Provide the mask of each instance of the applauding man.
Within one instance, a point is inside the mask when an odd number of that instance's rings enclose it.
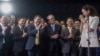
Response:
[[[54,15],[51,14],[47,16],[47,17],[49,24],[46,28],[46,30],[47,34],[46,34],[48,38],[49,42],[48,44],[49,48],[48,47],[49,51],[49,54],[47,55],[52,56],[58,56],[59,48],[60,44],[59,46],[59,39],[61,31],[61,27],[59,25],[55,24],[55,19]],[[53,51],[54,51],[54,52],[53,53]]]
[[[14,29],[13,35],[15,36],[13,37],[14,43],[13,50],[14,52],[14,56],[22,56],[22,54],[24,51],[25,43],[27,34],[25,30],[25,22],[26,22],[25,18],[21,18],[18,20],[18,24]]]
[[[37,56],[40,56],[42,52],[41,51],[42,47],[41,49],[42,38],[43,40],[42,36],[43,38],[44,34],[43,36],[44,32],[44,27],[41,23],[41,16],[38,15],[34,17],[34,24],[29,25],[27,29],[28,31],[28,39],[26,44],[26,48],[24,49],[28,50],[28,56],[35,56],[33,55]]]
[[[12,38],[11,34],[12,36],[11,32],[11,28],[8,26],[9,18],[5,16],[3,16],[2,15],[1,20],[0,24],[1,22],[0,27],[0,56],[11,56],[12,46]]]

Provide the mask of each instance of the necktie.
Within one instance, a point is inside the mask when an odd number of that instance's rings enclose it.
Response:
[[[24,31],[24,27],[21,27],[21,31]]]
[[[69,33],[73,34],[72,33],[72,28],[70,26],[69,31]]]
[[[37,45],[39,45],[39,29],[36,34],[35,43]]]
[[[52,27],[53,33],[55,30],[55,26],[53,24]]]

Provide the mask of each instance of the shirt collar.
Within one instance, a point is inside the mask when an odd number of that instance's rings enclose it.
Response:
[[[21,26],[19,25],[18,26],[21,30]]]
[[[71,28],[73,27],[71,26],[72,27],[68,26],[68,29]]]
[[[34,23],[34,26],[37,27],[37,25],[38,24]]]
[[[51,24],[51,26],[55,26],[55,24]]]
[[[1,22],[0,25],[3,27],[5,27]]]

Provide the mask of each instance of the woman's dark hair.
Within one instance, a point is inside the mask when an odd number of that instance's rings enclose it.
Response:
[[[89,5],[84,5],[82,9],[86,10],[87,12],[89,10],[90,11],[90,15],[93,16],[98,16],[98,14],[96,10],[93,6]]]

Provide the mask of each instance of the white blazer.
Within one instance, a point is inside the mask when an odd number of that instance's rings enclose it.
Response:
[[[94,17],[90,16],[89,17],[89,25],[91,29],[95,29],[94,30],[93,32],[89,32],[88,34],[88,29],[86,28],[86,24],[83,25],[83,28],[81,36],[80,46],[83,47],[88,47],[88,43],[87,39],[89,38],[90,40],[90,47],[99,47],[99,42],[97,36],[97,29],[99,22],[99,17],[95,16]],[[87,19],[87,18],[86,17],[86,19]],[[88,37],[88,36],[89,36],[90,37]]]

